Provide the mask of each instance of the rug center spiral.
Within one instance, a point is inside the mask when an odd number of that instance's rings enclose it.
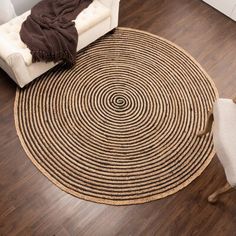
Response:
[[[111,106],[116,109],[121,110],[125,109],[126,107],[127,109],[128,101],[128,97],[127,97],[123,94],[118,94],[114,95],[111,99]]]

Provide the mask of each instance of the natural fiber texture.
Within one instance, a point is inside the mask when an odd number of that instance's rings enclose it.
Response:
[[[108,34],[78,54],[75,67],[70,70],[64,70],[59,66],[41,77],[25,89],[18,89],[15,102],[15,119],[18,135],[25,151],[34,164],[53,182],[62,189],[80,198],[97,202],[117,205],[142,203],[165,197],[178,191],[187,185],[202,173],[214,155],[212,139],[211,134],[201,138],[197,138],[197,132],[203,128],[207,117],[207,113],[218,95],[214,84],[197,62],[180,48],[165,39],[140,31],[124,28],[119,28],[112,34]]]

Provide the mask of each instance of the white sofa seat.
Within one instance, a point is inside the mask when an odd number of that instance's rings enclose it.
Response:
[[[214,120],[213,132],[214,144],[218,157],[224,168],[226,176],[228,182],[232,187],[236,187],[236,129],[236,104],[230,99],[218,99],[215,103],[213,108]]]
[[[30,13],[30,10],[0,26],[0,65],[8,74],[21,88],[43,73],[55,66],[54,62],[46,63],[42,62],[32,63],[32,56],[29,49],[27,47],[21,40],[19,34],[22,24]],[[85,9],[79,14],[75,20],[75,24],[79,35],[77,50],[78,51],[97,39],[117,26],[118,22],[119,0],[94,0],[89,7]]]

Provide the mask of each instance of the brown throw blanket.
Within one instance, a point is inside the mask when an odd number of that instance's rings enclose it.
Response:
[[[47,62],[52,61],[57,62],[62,60],[69,65],[73,65],[75,61],[78,38],[77,30],[76,30],[74,21],[72,22],[82,10],[86,8],[93,0],[42,0],[31,9],[31,15],[28,16],[26,20],[22,25],[21,29],[20,34],[22,40],[28,47],[31,51],[32,57],[33,62],[43,61]]]

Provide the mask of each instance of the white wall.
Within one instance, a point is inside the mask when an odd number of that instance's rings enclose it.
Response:
[[[35,4],[39,2],[41,0],[11,0],[14,6],[16,14],[19,15],[32,8]]]
[[[234,20],[236,20],[236,1],[234,0],[202,0],[212,6],[221,12]]]

